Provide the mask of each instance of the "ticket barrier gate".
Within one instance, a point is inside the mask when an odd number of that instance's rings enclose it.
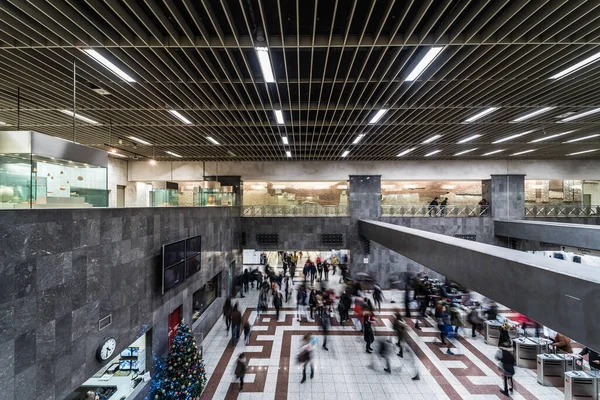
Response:
[[[580,369],[577,365],[582,365],[582,363],[574,364],[574,360],[580,358],[571,354],[539,354],[537,357],[537,380],[540,385],[547,386],[562,387],[565,383],[565,373],[569,371]]]
[[[567,371],[565,374],[565,380],[564,384],[565,390],[565,400],[599,400],[598,387],[598,382],[600,377],[598,371],[592,370],[594,371]]]
[[[516,362],[518,367],[533,369],[537,367],[537,354],[548,353],[548,346],[551,342],[550,340],[542,338],[535,338],[520,337],[522,338],[513,339],[513,349]]]

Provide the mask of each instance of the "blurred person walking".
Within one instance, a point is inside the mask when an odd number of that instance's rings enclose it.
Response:
[[[283,301],[281,292],[279,290],[275,290],[277,291],[274,291],[272,303],[276,311],[276,321],[279,321],[280,311],[280,310],[282,306],[282,301]]]
[[[383,293],[380,286],[377,284],[375,284],[374,287],[372,296],[375,304],[378,308],[378,311],[381,312],[381,303],[384,298]]]
[[[240,381],[240,392],[242,392],[243,391],[244,379],[247,369],[248,363],[247,361],[244,353],[240,353],[236,362],[235,375]]]
[[[226,330],[228,333],[231,323],[231,319],[232,305],[231,298],[229,295],[226,299],[222,310],[226,325]]]
[[[297,358],[299,363],[302,363],[303,366],[302,371],[302,377],[301,384],[306,381],[306,368],[309,364],[311,372],[310,378],[313,379],[314,375],[314,365],[312,361],[312,343],[313,341],[309,332],[303,336],[302,342],[302,346]]]
[[[397,311],[394,319],[393,326],[397,336],[398,340],[397,346],[399,347],[399,351],[397,355],[403,358],[406,353],[408,365],[414,366],[414,375],[411,380],[420,380],[418,365],[416,361],[413,353],[408,345],[408,325],[406,324],[399,311]],[[403,345],[406,345],[406,352],[404,352]]]
[[[366,343],[366,352],[370,354],[373,350],[370,345],[374,342],[374,334],[370,317],[369,312],[365,312],[364,314],[363,321],[363,329],[364,339]]]
[[[509,390],[511,394],[514,388],[513,377],[515,373],[515,367],[516,361],[514,356],[512,353],[510,348],[504,347],[500,347],[496,353],[495,357],[499,362],[498,368],[502,371],[504,383],[504,390],[501,390],[501,393],[506,396],[509,396]],[[508,381],[510,381],[510,389],[508,386]]]
[[[242,324],[242,315],[238,308],[238,303],[234,303],[231,315],[231,327],[232,339],[232,343],[234,347],[236,346],[240,336],[240,332]]]
[[[317,305],[316,290],[314,289],[312,289],[310,293],[308,303],[310,310],[310,317],[312,321],[314,318],[314,311]]]
[[[320,318],[322,335],[323,335],[323,344],[322,346],[323,350],[328,351],[327,344],[328,333],[330,329],[331,324],[329,315],[326,315],[326,316],[322,314]]]

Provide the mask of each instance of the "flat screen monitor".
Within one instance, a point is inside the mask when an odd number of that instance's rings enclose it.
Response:
[[[138,360],[132,360],[131,363],[131,369],[137,371],[139,370],[139,364]]]
[[[180,284],[184,281],[185,277],[185,262],[181,262],[170,267],[164,269],[163,276],[163,293],[164,293]]]
[[[132,361],[130,360],[120,360],[119,365],[119,370],[125,371],[133,369],[132,368]]]
[[[172,243],[163,246],[163,268],[167,268],[184,260],[185,258],[185,241],[184,240]]]
[[[201,252],[201,236],[197,236],[186,239],[186,258],[188,258],[192,257]]]
[[[201,265],[201,254],[198,254],[194,257],[193,257],[186,259],[186,279],[187,279],[191,276],[200,271]]]
[[[139,348],[137,347],[131,347],[127,348],[121,352],[121,357],[136,357],[138,356]]]

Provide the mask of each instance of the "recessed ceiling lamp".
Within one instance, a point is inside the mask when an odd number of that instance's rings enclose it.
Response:
[[[439,54],[443,49],[443,47],[431,47],[425,55],[411,72],[405,79],[405,81],[413,81],[417,79],[421,74],[431,63]]]
[[[354,139],[353,144],[357,144],[362,140],[365,135],[364,134],[360,134]]]
[[[572,153],[566,155],[569,156],[570,156],[582,154],[594,152],[600,150],[598,149],[590,149],[592,150],[588,150]]]
[[[128,138],[136,142],[146,145],[151,145],[151,143],[144,140],[136,137],[134,136],[128,136]]]
[[[284,145],[288,145],[289,144],[288,137],[284,136],[282,137],[282,141]]]
[[[494,144],[500,143],[504,142],[509,141],[516,138],[523,136],[535,131],[536,130],[530,130],[524,132],[500,139],[493,142],[491,143]]]
[[[280,124],[284,124],[284,120],[282,112],[282,110],[274,110],[275,115],[277,123]]]
[[[369,124],[374,124],[378,122],[381,118],[388,110],[386,109],[382,109],[378,111],[377,111],[375,115],[373,116],[369,122]]]
[[[166,151],[164,152],[170,155],[178,158],[182,158],[182,156],[173,152],[169,151]]]
[[[548,78],[551,79],[559,79],[572,73],[582,68],[587,65],[592,63],[600,59],[600,53],[597,53],[589,57],[554,75]]]
[[[546,107],[541,109],[540,109],[524,115],[520,117],[513,120],[511,121],[514,122],[520,122],[541,114],[551,110],[555,107]]]
[[[460,140],[456,143],[461,144],[466,143],[476,139],[482,136],[481,134],[475,134],[473,135],[468,137]]]
[[[262,71],[263,77],[266,83],[274,83],[275,81],[274,75],[272,69],[269,55],[269,51],[267,47],[256,47],[255,50],[256,50],[260,66]]]
[[[505,151],[505,149],[500,149],[502,150],[497,150],[483,154],[482,156],[486,156],[495,154]]]
[[[213,138],[209,136],[205,138],[211,142],[216,145],[220,145],[220,143]]]
[[[573,132],[575,131],[569,131],[561,133],[543,137],[530,141],[529,143],[535,143],[544,141],[548,140],[568,134]]]
[[[580,141],[593,138],[600,136],[600,134],[594,134],[592,135],[591,135],[579,138],[573,139],[562,143],[571,143]]]
[[[83,51],[89,55],[105,67],[118,76],[124,80],[128,82],[135,82],[135,80],[115,65],[95,50],[93,49],[83,49]]]
[[[168,110],[168,112],[172,114],[174,116],[181,121],[186,124],[192,124],[192,122],[179,112],[175,110]]]
[[[59,112],[61,112],[72,117],[74,116],[75,118],[88,123],[93,124],[98,124],[100,123],[87,117],[83,116],[79,114],[73,113],[73,111],[67,110],[62,110]]]
[[[349,154],[351,152],[347,150],[343,152],[341,156],[343,158],[347,157]]]
[[[430,143],[439,138],[443,136],[439,134],[437,134],[423,141],[422,144],[426,144]]]
[[[456,155],[453,156],[458,156],[472,152],[478,149],[479,148],[475,148],[467,150],[454,154]]]
[[[499,107],[490,107],[472,116],[465,120],[465,122],[472,122],[481,118],[499,109]]]
[[[435,150],[431,152],[424,155],[426,157],[428,157],[439,153],[443,150]]]
[[[406,150],[405,150],[398,154],[397,157],[401,157],[408,154],[409,153],[415,150],[417,148],[411,148]]]
[[[122,154],[117,153],[116,150],[110,150],[108,153],[114,156],[123,157],[123,158],[127,158],[127,156]]]
[[[530,149],[532,150],[527,150],[511,154],[510,156],[514,156],[530,153],[535,151],[538,149]]]
[[[291,151],[286,151],[286,154],[287,158],[291,158],[292,156]]]
[[[600,108],[594,108],[596,109],[588,110],[588,111],[572,115],[559,121],[560,122],[567,122],[581,118],[590,115],[600,112]]]

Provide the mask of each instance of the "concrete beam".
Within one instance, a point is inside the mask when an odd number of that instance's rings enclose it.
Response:
[[[530,317],[574,339],[595,349],[600,349],[600,321],[597,317],[600,304],[600,271],[593,267],[470,241],[381,222],[360,220],[359,225],[360,234],[457,282]]]
[[[581,248],[587,249],[600,250],[600,226],[592,225],[551,222],[543,222],[527,220],[494,220],[494,231],[495,235],[541,242],[551,243]]]

